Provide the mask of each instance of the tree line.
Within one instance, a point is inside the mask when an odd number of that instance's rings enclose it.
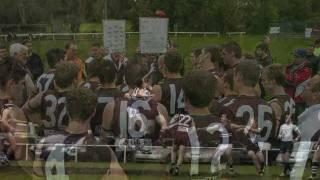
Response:
[[[244,31],[252,33],[266,33],[272,24],[281,24],[295,32],[304,31],[305,27],[320,27],[320,0],[44,0],[1,0],[0,7],[0,18],[1,24],[37,24],[41,23],[50,24],[55,20],[59,20],[65,23],[69,23],[73,32],[79,31],[80,24],[88,22],[99,22],[106,17],[110,19],[127,19],[132,25],[132,30],[138,30],[138,17],[145,16],[154,16],[155,10],[163,10],[170,19],[170,30],[187,31],[217,31],[221,32],[234,31]]]

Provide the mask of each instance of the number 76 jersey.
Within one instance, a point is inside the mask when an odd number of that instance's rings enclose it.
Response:
[[[224,104],[220,112],[220,117],[226,116],[229,121],[233,124],[237,125],[241,125],[247,129],[255,129],[259,128],[262,130],[260,134],[254,137],[254,141],[259,142],[264,142],[269,141],[273,127],[272,113],[272,109],[265,101],[258,97],[254,96],[240,96],[232,99],[228,102]],[[233,137],[235,137],[235,141],[242,143],[247,141],[249,139],[242,139],[243,137],[252,139],[252,136],[250,137],[243,136],[244,130],[232,129]]]

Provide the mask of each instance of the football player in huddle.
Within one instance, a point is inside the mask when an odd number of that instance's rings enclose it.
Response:
[[[301,132],[301,139],[305,139],[316,142],[314,149],[315,151],[312,160],[312,165],[311,169],[312,169],[311,175],[309,179],[317,179],[317,172],[319,167],[320,155],[319,150],[320,128],[319,120],[320,106],[320,75],[316,75],[313,77],[308,81],[302,94],[302,96],[305,101],[309,107],[298,117],[299,127],[299,128]],[[306,137],[307,135],[311,135],[313,137]]]
[[[222,96],[223,92],[223,81],[222,79],[224,72],[223,66],[220,64],[224,64],[222,62],[221,50],[220,46],[216,45],[211,45],[213,46],[210,46],[202,48],[201,53],[199,56],[199,61],[200,69],[202,69],[211,72],[212,74],[217,80],[218,85],[217,86],[218,89],[216,90],[215,99],[219,99]]]
[[[222,98],[213,100],[211,105],[210,108],[210,112],[213,114],[218,116],[220,111],[224,105],[229,103],[230,101],[238,96],[237,93],[234,88],[233,73],[234,75],[233,70],[229,69],[224,74],[222,78],[222,88],[223,96]]]
[[[234,100],[238,95],[234,88],[234,74],[232,69],[228,69],[224,74],[222,78],[222,85],[223,97],[217,100],[215,98],[211,103],[210,108],[210,112],[215,115],[218,116],[223,107],[227,106],[234,101]],[[227,156],[228,162],[227,160],[228,168],[228,173],[233,176],[236,174],[233,168],[233,158],[232,151],[233,145],[232,142],[229,146],[228,151],[224,154]],[[230,131],[228,132],[230,137],[232,136],[232,132]]]
[[[41,119],[37,120],[33,119],[36,123],[43,127],[42,132],[45,136],[51,135],[63,130],[68,124],[68,113],[66,109],[66,94],[70,91],[77,87],[79,81],[78,78],[79,68],[76,64],[68,62],[61,62],[56,67],[54,79],[55,88],[53,91],[49,91],[40,93],[36,96],[27,102],[22,109],[27,114],[37,113],[41,113]]]
[[[123,93],[117,88],[115,83],[116,81],[116,76],[117,72],[115,67],[113,63],[109,61],[98,61],[101,63],[98,63],[100,68],[97,69],[97,73],[99,80],[101,83],[101,85],[95,92],[97,96],[98,100],[97,111],[91,122],[91,127],[95,136],[100,136],[101,131],[102,117],[103,112],[108,103],[113,102],[114,102],[114,100],[123,96]],[[97,62],[95,62],[90,63],[93,64]]]
[[[210,103],[215,94],[217,87],[216,80],[210,72],[202,70],[196,70],[188,73],[185,77],[182,85],[185,95],[186,111],[191,115],[176,114],[171,121],[170,126],[174,140],[174,144],[171,156],[171,166],[170,170],[171,174],[176,175],[179,173],[179,168],[183,161],[186,151],[186,147],[191,146],[191,152],[195,150],[193,147],[215,147],[218,142],[219,145],[213,154],[214,162],[210,172],[216,175],[217,171],[216,171],[220,161],[220,157],[230,148],[229,143],[229,138],[228,129],[231,130],[227,122],[220,122],[220,119],[216,116],[210,114],[209,107]],[[190,172],[192,176],[199,172]],[[177,152],[178,150],[178,160],[176,161]],[[209,152],[212,152],[211,148]],[[190,158],[196,158],[195,156]],[[193,152],[192,154],[196,156]]]
[[[232,41],[225,43],[222,47],[221,55],[223,60],[224,65],[227,66],[228,69],[232,69],[236,67],[239,63],[242,57],[242,51],[240,46],[237,42],[233,41]]]
[[[292,98],[288,95],[286,93],[283,86],[285,82],[284,71],[284,67],[280,64],[273,64],[268,66],[263,70],[261,79],[266,92],[271,98],[269,99],[268,103],[273,110],[274,115],[274,119],[272,136],[275,140],[278,136],[278,134],[280,126],[286,122],[286,117],[284,116],[291,114],[291,118],[294,118],[295,106],[295,104]],[[272,145],[276,145],[277,141],[272,141]]]
[[[129,87],[129,91],[123,98],[115,99],[115,101],[109,103],[104,109],[102,116],[102,124],[101,139],[106,140],[109,142],[115,140],[116,147],[115,151],[118,156],[118,161],[124,157],[124,152],[123,145],[126,145],[127,158],[134,161],[138,154],[140,158],[147,159],[150,157],[159,159],[163,153],[163,148],[153,147],[161,145],[160,136],[165,128],[167,128],[168,114],[166,108],[161,104],[152,99],[150,96],[142,97],[144,96],[134,96],[133,91],[136,87],[139,87],[143,81],[143,79],[148,72],[148,68],[143,65],[129,62],[125,74],[125,80]],[[140,171],[143,175],[148,173],[149,165],[141,165]],[[157,169],[165,176],[167,176],[165,165],[163,168]]]
[[[114,137],[118,139],[128,140],[134,143],[138,140],[141,142],[143,142],[138,139],[144,139],[147,141],[144,143],[151,143],[150,145],[154,144],[158,139],[160,134],[160,130],[166,128],[167,124],[168,114],[166,108],[162,104],[158,103],[152,99],[148,96],[145,97],[141,96],[134,96],[133,91],[138,86],[143,82],[143,78],[148,71],[146,67],[140,64],[129,63],[127,69],[125,73],[125,78],[127,83],[129,87],[129,91],[124,98],[118,99],[113,102],[108,103],[104,110],[102,117],[102,136]]]
[[[221,50],[220,46],[214,45],[203,48],[202,47],[201,53],[199,56],[199,61],[200,69],[206,70],[210,72],[214,75],[220,78],[222,77],[223,73],[222,69],[220,66],[223,60],[222,59],[221,54]]]
[[[97,99],[94,93],[87,89],[78,88],[80,89],[69,90],[66,95],[66,105],[69,118],[69,123],[62,133],[51,135],[40,140],[36,148],[36,156],[33,167],[33,175],[43,177],[50,179],[68,179],[74,176],[76,177],[80,174],[91,175],[97,177],[100,179],[127,179],[112,150],[106,145],[101,145],[90,132],[90,121],[94,114],[97,103]],[[97,165],[98,164],[103,165],[102,168]]]
[[[86,65],[87,76],[87,80],[86,81],[81,83],[80,86],[81,87],[89,89],[93,91],[96,91],[101,85],[100,79],[99,78],[99,74],[100,70],[103,66],[102,65],[102,63],[106,61],[99,59],[101,60],[95,60],[90,63]]]
[[[309,179],[316,179],[317,177],[317,172],[319,167],[320,157],[320,137],[319,137],[317,142],[316,143],[314,147],[315,150],[312,161],[311,173],[311,177],[310,175]]]
[[[183,78],[181,74],[180,73],[183,66],[183,60],[181,56],[177,53],[175,52],[169,52],[162,57],[164,62],[164,66],[160,69],[164,75],[165,79],[159,85],[155,85],[153,88],[151,93],[154,95],[154,99],[162,104],[167,108],[168,112],[171,117],[175,115],[176,114],[185,112],[184,111],[184,93],[182,89],[182,82]]]
[[[0,166],[8,165],[9,159],[13,159],[20,160],[24,158],[25,151],[24,146],[18,146],[17,143],[28,143],[26,138],[28,130],[27,129],[27,120],[24,114],[17,105],[13,104],[15,96],[20,92],[24,90],[18,87],[24,83],[24,79],[27,72],[20,66],[14,63],[10,57],[4,57],[0,62]]]
[[[50,50],[46,53],[47,61],[48,64],[50,69],[41,75],[37,80],[36,85],[38,89],[38,92],[45,92],[49,90],[54,90],[54,77],[56,65],[60,62],[64,60],[64,56],[65,54],[64,50],[56,48],[57,49],[52,49]]]
[[[248,60],[244,60],[235,66],[234,71],[234,85],[237,92],[239,96],[231,100],[227,105],[226,103],[220,113],[221,121],[230,121],[233,135],[235,138],[235,142],[239,143],[246,148],[249,156],[253,161],[259,175],[264,175],[264,157],[259,145],[268,140],[271,135],[272,125],[272,110],[270,106],[268,106],[266,102],[258,97],[256,92],[255,87],[259,80],[260,76],[260,69],[258,65],[253,61]]]

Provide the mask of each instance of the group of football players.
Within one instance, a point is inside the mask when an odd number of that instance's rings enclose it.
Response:
[[[285,93],[284,65],[272,64],[263,68],[254,60],[242,58],[241,47],[232,41],[220,46],[209,46],[191,51],[191,60],[194,68],[184,75],[182,70],[184,62],[181,56],[174,50],[170,50],[165,54],[156,57],[149,55],[137,55],[135,60],[123,62],[125,58],[119,53],[111,53],[109,60],[99,56],[92,57],[86,63],[86,82],[79,78],[80,67],[73,62],[64,60],[64,51],[60,49],[52,49],[47,52],[47,61],[50,68],[34,82],[38,90],[29,96],[25,92],[26,76],[30,73],[19,58],[19,51],[11,57],[0,57],[0,85],[1,131],[0,153],[2,165],[8,163],[8,159],[22,160],[26,158],[34,161],[33,175],[42,176],[56,176],[60,177],[82,172],[73,167],[81,163],[108,162],[100,171],[94,171],[95,175],[99,173],[106,178],[127,178],[118,161],[125,157],[130,161],[135,161],[138,153],[149,156],[161,154],[158,149],[171,148],[169,174],[173,176],[179,175],[179,171],[186,158],[187,153],[191,154],[191,163],[197,163],[202,153],[208,152],[212,161],[211,172],[214,177],[219,174],[221,159],[225,157],[229,173],[234,176],[236,172],[233,165],[233,151],[235,147],[244,149],[254,165],[259,176],[264,176],[265,156],[265,149],[279,148],[283,170],[280,176],[289,176],[292,166],[289,159],[294,143],[304,138],[305,129],[300,129],[298,123],[303,123],[305,117],[319,119],[320,105],[320,75],[315,75],[306,83],[302,96],[309,108],[296,120],[294,99]],[[310,140],[316,142],[312,162],[312,178],[316,178],[320,159],[319,128]],[[268,99],[261,99],[261,85],[267,94]],[[124,67],[123,75],[119,70],[119,65]],[[197,175],[199,171],[193,171],[190,175]],[[18,101],[23,101],[23,105],[17,104]],[[153,78],[158,74],[162,78]],[[29,143],[30,147],[22,146]]]

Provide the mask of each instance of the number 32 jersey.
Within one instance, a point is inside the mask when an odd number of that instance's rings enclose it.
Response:
[[[41,102],[41,114],[43,122],[44,130],[44,135],[46,136],[50,135],[55,134],[64,130],[64,128],[68,125],[69,119],[67,115],[66,102],[66,96],[67,92],[47,91],[47,92],[43,94]]]

